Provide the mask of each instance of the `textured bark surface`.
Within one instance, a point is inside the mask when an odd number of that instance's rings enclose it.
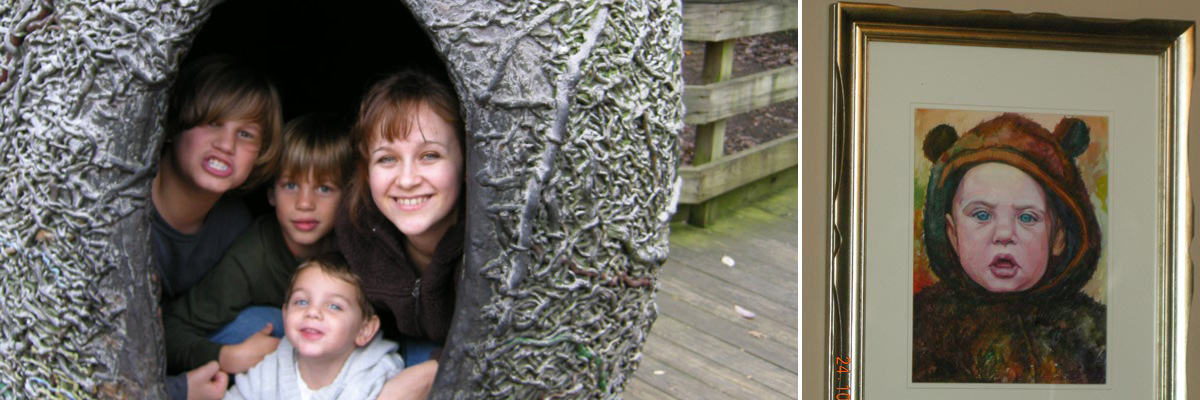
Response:
[[[667,256],[667,234],[678,161],[678,133],[682,130],[681,25],[679,1],[497,2],[410,2],[410,8],[430,31],[436,47],[444,54],[464,104],[469,136],[468,195],[470,244],[448,354],[439,371],[435,398],[482,398],[611,397],[618,396],[640,361],[640,351],[657,311],[653,303],[659,269]]]
[[[618,395],[638,364],[642,345],[655,316],[654,297],[660,265],[666,260],[668,222],[677,193],[678,133],[682,130],[681,29],[679,1],[410,1],[404,2],[425,25],[462,97],[470,145],[468,171],[469,243],[450,349],[441,366],[434,397],[612,397]],[[161,337],[145,207],[161,137],[165,95],[183,54],[216,2],[195,0],[74,1],[18,1],[0,8],[0,269],[0,398],[163,397]]]
[[[195,2],[146,2],[20,1],[0,6],[0,156],[0,261],[0,311],[0,396],[21,398],[162,397],[161,327],[157,317],[156,288],[151,281],[148,223],[144,209],[161,131],[159,120],[170,79],[183,50],[206,13],[205,5]]]

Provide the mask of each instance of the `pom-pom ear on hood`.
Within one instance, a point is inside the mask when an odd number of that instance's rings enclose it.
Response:
[[[1075,158],[1082,154],[1086,151],[1090,143],[1090,128],[1082,121],[1076,118],[1065,118],[1057,124],[1053,133],[1062,148],[1071,158]]]
[[[936,163],[941,155],[954,144],[958,137],[956,130],[951,125],[941,124],[934,128],[926,135],[923,146],[923,152],[927,159]]]

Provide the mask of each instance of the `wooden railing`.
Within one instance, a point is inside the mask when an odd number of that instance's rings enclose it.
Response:
[[[793,0],[684,0],[683,7],[684,40],[706,42],[701,85],[686,85],[684,96],[686,108],[685,123],[697,125],[693,164],[679,168],[683,186],[680,198],[681,212],[692,225],[705,226],[717,218],[720,209],[750,199],[765,186],[775,185],[774,179],[790,170],[794,176],[798,158],[798,135],[794,133],[729,157],[723,155],[726,118],[797,97],[797,67],[791,66],[731,79],[736,38],[765,34],[797,28],[797,1]]]

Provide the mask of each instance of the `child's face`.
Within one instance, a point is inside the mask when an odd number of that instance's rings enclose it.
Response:
[[[448,228],[457,221],[456,207],[463,181],[464,159],[458,139],[452,126],[423,104],[405,140],[387,141],[377,131],[369,149],[369,184],[373,200],[382,213],[403,233],[411,239],[426,239],[439,240]]]
[[[947,234],[965,272],[977,283],[992,292],[1011,292],[1029,289],[1039,281],[1044,274],[1052,252],[1056,255],[1062,251],[1063,239],[1061,231],[1054,232],[1054,215],[1048,208],[1044,192],[1040,185],[1024,172],[1007,164],[997,163],[985,163],[968,170],[960,182],[947,217]],[[1052,233],[1056,236],[1052,244]]]
[[[349,354],[357,346],[364,346],[368,344],[378,328],[379,321],[376,316],[368,320],[363,318],[361,307],[357,301],[357,288],[348,282],[328,275],[317,267],[309,267],[301,270],[295,280],[291,295],[283,309],[285,330],[285,335],[301,357],[322,360],[336,360]]]
[[[261,146],[263,128],[257,122],[245,120],[230,120],[192,127],[179,135],[173,142],[172,161],[182,177],[197,188],[215,194],[221,194],[241,186],[249,176]]]
[[[342,196],[340,186],[333,182],[317,182],[311,170],[303,179],[292,179],[295,177],[282,177],[276,180],[268,194],[270,204],[275,207],[276,216],[282,228],[285,241],[293,254],[302,258],[309,258],[319,249],[320,241],[332,230]]]

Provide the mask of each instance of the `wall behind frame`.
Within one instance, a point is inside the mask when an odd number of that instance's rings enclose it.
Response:
[[[801,362],[804,372],[801,378],[802,397],[808,399],[824,399],[825,368],[827,363],[824,315],[828,214],[828,197],[829,93],[831,39],[830,34],[831,0],[803,0],[801,9],[802,75],[801,121],[802,129],[801,165],[802,175],[802,255]],[[1019,13],[1046,12],[1072,16],[1123,19],[1156,18],[1200,21],[1200,3],[1192,0],[1144,0],[1133,2],[1117,0],[1063,0],[1052,2],[1025,0],[883,0],[878,2],[907,7],[965,10],[996,9]],[[1194,292],[1190,308],[1187,368],[1189,372],[1189,400],[1200,400],[1200,295]],[[1200,198],[1200,139],[1200,84],[1194,83],[1191,96],[1189,135],[1190,178],[1194,205]],[[1194,263],[1200,259],[1200,240],[1192,239],[1190,249]],[[1200,227],[1200,213],[1193,213],[1193,227]],[[1193,275],[1200,274],[1200,269],[1193,269]]]

